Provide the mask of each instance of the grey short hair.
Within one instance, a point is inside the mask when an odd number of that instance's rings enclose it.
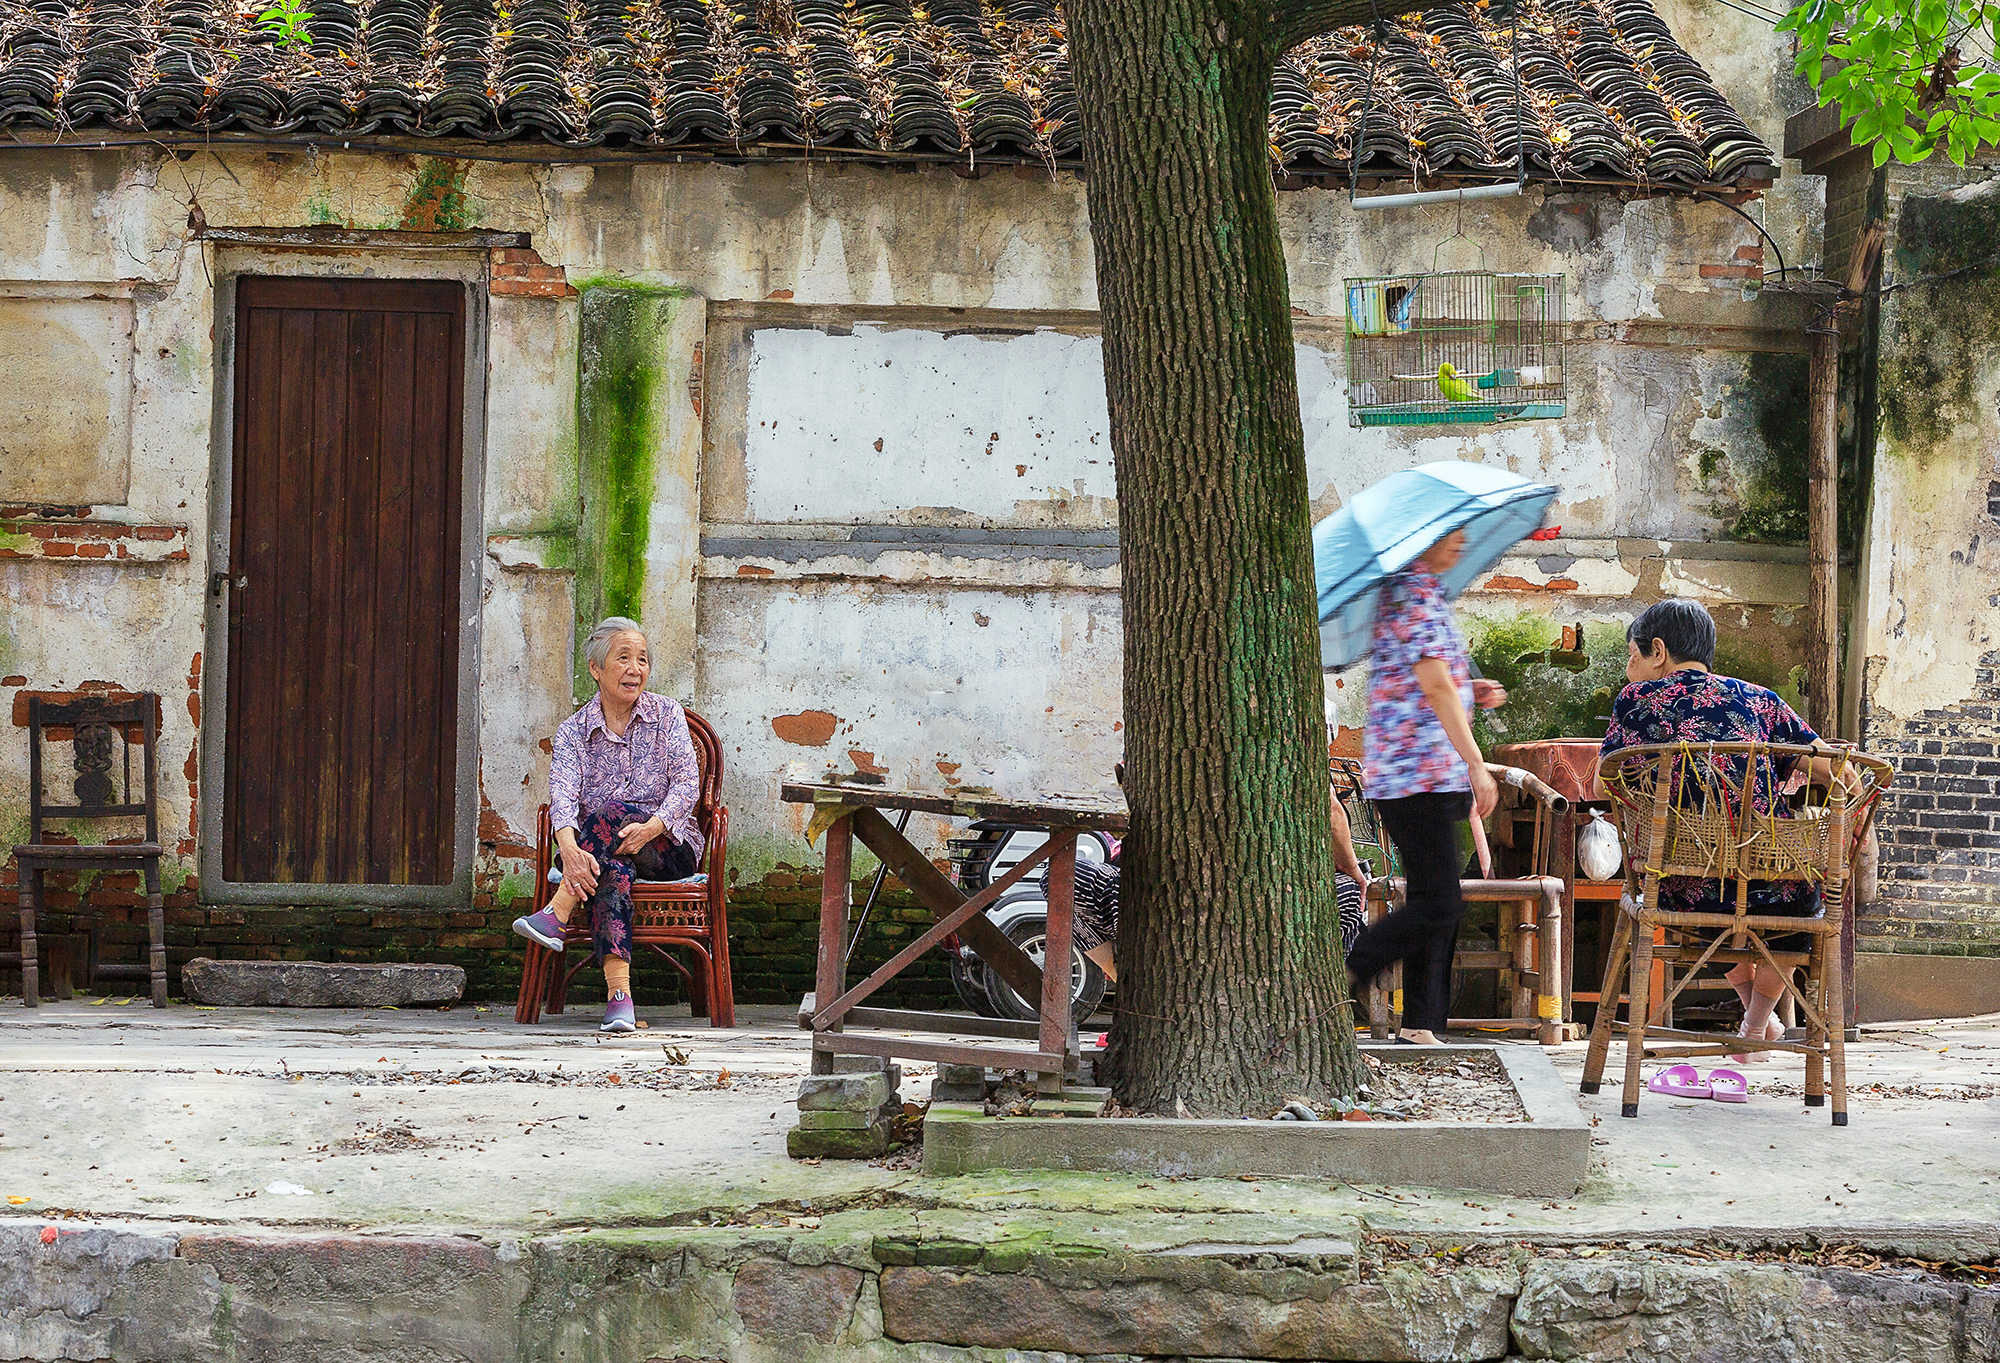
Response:
[[[586,658],[590,665],[601,668],[605,663],[614,637],[623,633],[634,633],[646,640],[645,632],[637,622],[625,617],[608,617],[601,621],[587,638],[584,649]],[[646,643],[650,652],[650,641]]]
[[[1700,602],[1686,598],[1668,598],[1651,605],[1628,626],[1628,639],[1643,654],[1649,654],[1656,639],[1664,643],[1670,659],[1676,662],[1693,662],[1712,668],[1717,641],[1717,631],[1712,616]]]

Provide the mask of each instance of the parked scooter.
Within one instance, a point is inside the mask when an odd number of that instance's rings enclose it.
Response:
[[[982,820],[969,825],[968,836],[949,840],[960,889],[969,895],[988,887],[1047,841],[1046,829]],[[952,984],[966,1008],[980,1015],[1026,1021],[1037,1018],[1036,1004],[1023,998],[955,934],[944,941]],[[1032,872],[985,912],[988,919],[1040,967],[1045,960],[1047,907],[1039,873]],[[1100,968],[1086,958],[1081,948],[1072,948],[1071,992],[1073,1016],[1079,1024],[1100,1008],[1110,984]],[[1080,861],[1109,862],[1113,844],[1108,834],[1086,831],[1078,835],[1076,855]]]

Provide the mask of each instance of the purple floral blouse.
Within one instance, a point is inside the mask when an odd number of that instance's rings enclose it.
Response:
[[[1364,736],[1363,781],[1368,799],[1397,799],[1422,793],[1469,791],[1469,772],[1424,695],[1413,669],[1423,657],[1444,660],[1469,715],[1472,704],[1469,657],[1437,576],[1416,565],[1386,580],[1378,607],[1370,659],[1370,688]]]
[[[552,828],[578,828],[580,811],[598,809],[613,803],[633,804],[655,812],[674,839],[700,856],[706,844],[692,817],[701,786],[698,761],[683,707],[672,698],[644,691],[636,702],[624,736],[613,735],[606,726],[601,697],[594,697],[560,726],[554,738],[550,782]]]

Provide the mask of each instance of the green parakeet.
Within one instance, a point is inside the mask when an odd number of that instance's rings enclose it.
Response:
[[[1448,362],[1442,362],[1438,368],[1437,382],[1439,389],[1448,400],[1455,402],[1469,402],[1477,400],[1478,394],[1473,385],[1460,378],[1454,366]]]

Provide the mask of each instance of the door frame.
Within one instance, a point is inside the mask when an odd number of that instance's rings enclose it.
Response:
[[[203,583],[205,626],[197,815],[200,900],[212,904],[363,905],[389,908],[466,907],[472,902],[479,810],[478,758],[481,588],[486,376],[488,348],[487,251],[466,246],[412,247],[309,248],[219,248],[214,260],[214,403],[210,460],[207,553],[211,576]],[[236,281],[243,275],[456,281],[465,290],[459,580],[458,710],[455,759],[452,879],[445,885],[370,885],[236,882],[224,880],[224,809],[229,663],[229,599],[211,585],[231,562],[234,459]]]

